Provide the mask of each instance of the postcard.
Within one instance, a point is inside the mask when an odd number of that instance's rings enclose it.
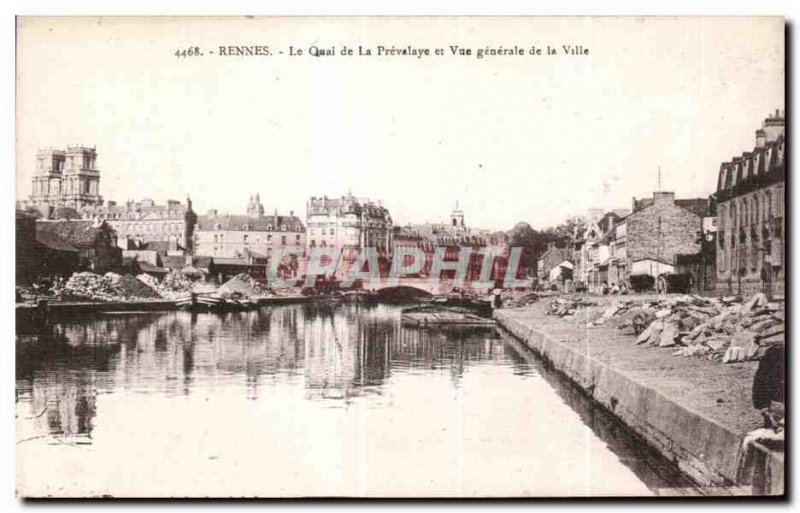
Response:
[[[16,37],[16,338],[15,451],[17,496],[25,498],[291,498],[748,497],[784,495],[786,266],[786,175],[785,22],[782,17],[527,17],[19,16]]]

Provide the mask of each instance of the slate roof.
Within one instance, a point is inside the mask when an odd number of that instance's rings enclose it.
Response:
[[[186,261],[185,257],[181,255],[173,256],[168,255],[161,257],[161,262],[163,267],[173,270],[179,270],[186,266]]]
[[[36,224],[37,240],[41,234],[50,234],[45,236],[52,241],[54,237],[60,238],[68,245],[76,247],[84,247],[93,246],[102,230],[102,226],[96,226],[92,220],[74,220],[48,221],[38,220]]]
[[[701,217],[705,217],[710,215],[709,198],[693,198],[691,199],[675,199],[675,205],[690,211]],[[635,205],[634,212],[640,211],[653,205],[655,200],[651,197],[649,198],[643,198],[639,200],[635,200]]]
[[[245,231],[246,226],[248,231],[282,231],[280,226],[286,226],[286,231],[295,232],[304,232],[305,228],[301,220],[296,216],[288,216],[274,215],[255,217],[244,215],[221,215],[217,216],[198,216],[197,223],[197,230],[202,231],[213,231],[217,229],[216,226],[219,225],[219,230],[238,231]]]
[[[165,254],[171,250],[169,241],[163,240],[165,241],[151,241],[143,243],[139,249],[147,250],[151,250],[155,251],[160,254]],[[176,247],[177,250],[185,250],[181,244],[177,244]]]
[[[139,261],[138,264],[140,271],[146,273],[154,273],[165,274],[171,270],[163,267],[155,266],[145,261]]]
[[[679,199],[675,200],[675,204],[692,212],[701,217],[705,217],[710,215],[710,202],[708,198],[696,198],[692,199]]]
[[[215,257],[213,260],[215,265],[222,265],[245,266],[249,267],[252,265],[247,259],[241,258],[233,258],[219,257]]]
[[[79,250],[67,242],[55,233],[47,231],[41,231],[37,230],[36,237],[36,241],[43,246],[52,250],[59,251],[78,252]]]
[[[182,218],[188,209],[188,205],[171,199],[167,204],[157,204],[147,198],[139,202],[110,205],[105,205],[90,207],[85,207],[83,210],[84,215],[106,215],[115,219],[144,219],[149,218],[156,219],[171,218],[170,213],[179,216],[175,218]]]

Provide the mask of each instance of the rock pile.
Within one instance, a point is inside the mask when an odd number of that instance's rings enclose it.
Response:
[[[60,299],[65,300],[82,300],[113,301],[118,299],[109,282],[105,277],[89,272],[80,272],[72,274],[68,280],[59,288],[55,290],[55,296]]]
[[[675,352],[683,356],[701,356],[707,353],[713,360],[721,355],[723,363],[760,359],[768,347],[774,344],[783,344],[785,339],[785,309],[783,304],[778,302],[769,302],[763,293],[753,295],[747,302],[732,300],[726,302],[724,297],[721,301],[722,307],[718,313],[695,327],[683,337],[682,342],[687,347]]]
[[[534,304],[539,299],[539,295],[536,293],[530,293],[517,297],[513,298],[507,301],[505,306],[508,308],[523,308],[530,305]]]
[[[168,299],[175,300],[186,298],[190,295],[195,284],[195,282],[180,271],[172,271],[167,274],[159,285],[157,289],[161,296]]]
[[[161,299],[160,295],[154,288],[131,275],[121,275],[113,273],[107,273],[104,277],[110,284],[113,290],[124,299]]]
[[[56,297],[63,300],[116,301],[126,301],[146,299],[154,299],[162,297],[153,288],[132,276],[113,273],[107,273],[103,276],[88,272],[75,273],[61,286],[55,292]]]
[[[684,346],[673,354],[681,356],[705,356],[712,360],[722,358],[723,363],[759,359],[770,344],[783,343],[785,327],[785,311],[782,303],[768,301],[764,294],[758,293],[744,302],[739,298],[732,297],[713,300],[690,295],[660,303],[655,307],[641,306],[638,315],[642,318],[652,317],[646,328],[638,334],[637,344],[661,347]]]
[[[136,278],[152,288],[157,290],[160,285],[159,281],[151,275],[143,273],[136,276]]]
[[[577,308],[586,307],[595,305],[596,304],[581,298],[573,299],[557,298],[552,301],[548,309],[548,315],[554,315],[560,317],[570,316],[574,314]]]
[[[245,273],[240,273],[226,282],[217,289],[218,294],[222,297],[238,297],[251,298],[263,296],[267,291],[252,277]]]

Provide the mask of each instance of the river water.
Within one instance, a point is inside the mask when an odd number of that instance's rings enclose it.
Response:
[[[474,496],[648,495],[689,485],[670,465],[643,447],[622,428],[514,340],[494,330],[426,331],[401,327],[399,306],[307,303],[233,314],[145,313],[106,314],[58,322],[39,333],[18,334],[16,384],[17,489],[22,496],[86,496]]]

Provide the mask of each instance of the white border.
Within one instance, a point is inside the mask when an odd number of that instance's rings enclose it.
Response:
[[[302,3],[286,0],[259,3],[245,0],[214,1],[204,0],[147,0],[115,2],[96,0],[33,0],[29,1],[9,0],[0,3],[0,59],[3,79],[0,83],[0,125],[2,132],[0,139],[0,193],[5,212],[0,218],[3,239],[0,280],[2,303],[0,374],[4,382],[0,395],[0,442],[3,450],[0,459],[0,511],[17,511],[29,506],[14,498],[14,437],[13,408],[14,345],[12,301],[14,244],[14,139],[15,132],[14,109],[14,42],[15,14],[68,15],[95,14],[118,15],[241,15],[246,14],[335,15],[601,15],[783,15],[792,26],[792,46],[796,46],[799,1],[793,0],[761,0],[717,2],[701,0],[673,0],[661,3],[626,0],[582,0],[567,2],[534,3],[520,0],[488,0],[472,1],[410,0],[387,3],[367,0],[338,1],[310,0]],[[146,508],[151,511],[164,511],[172,507],[267,507],[271,509],[322,508],[331,504],[307,503],[299,506],[285,503],[192,503],[124,504],[126,508]],[[405,506],[420,511],[448,508],[495,508],[497,503],[464,504],[394,504],[388,507]],[[682,503],[655,503],[662,507],[701,511],[711,507],[729,508],[732,504]],[[67,507],[106,510],[116,506],[113,502],[96,504],[77,503],[35,504],[37,508]],[[528,503],[524,507],[578,510],[589,503],[539,504]],[[790,122],[791,148],[797,148],[797,138],[793,126],[793,102],[787,101],[787,109]],[[787,77],[796,67],[796,52],[787,46]],[[643,503],[618,504],[600,503],[603,508],[629,507],[639,509]],[[797,240],[799,228],[792,218],[792,240]],[[797,269],[797,253],[791,253],[792,271]],[[360,507],[374,508],[387,506],[368,502]],[[501,507],[520,507],[521,503],[503,503]],[[797,93],[796,81],[786,93]],[[749,506],[763,508],[770,505],[758,502]],[[334,503],[334,507],[350,507],[354,504]],[[797,380],[795,376],[791,398],[795,396]],[[800,351],[793,343],[792,357]],[[792,279],[789,287],[794,291],[796,280]],[[793,437],[797,430],[790,428]],[[793,414],[789,420],[798,420]]]

